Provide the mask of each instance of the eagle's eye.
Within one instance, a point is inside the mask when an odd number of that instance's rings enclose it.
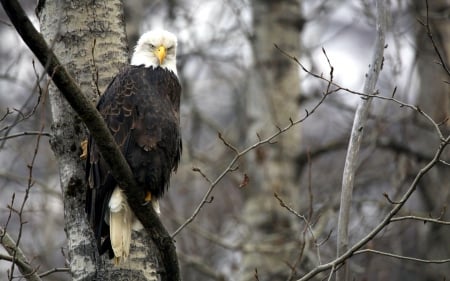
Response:
[[[150,42],[149,45],[151,49],[152,47],[152,49],[156,47],[152,44]]]

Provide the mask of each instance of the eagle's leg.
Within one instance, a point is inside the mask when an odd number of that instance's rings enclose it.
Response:
[[[88,153],[87,149],[88,145],[88,140],[86,139],[82,141],[81,142],[82,154],[80,155],[80,159],[85,160],[87,157],[87,153]]]
[[[145,206],[146,205],[151,202],[153,207],[153,208],[158,215],[160,214],[160,210],[159,201],[156,199],[154,197],[152,201],[152,196],[151,192],[147,191],[145,196],[143,205]]]
[[[145,201],[144,205],[148,204],[152,199],[152,195],[151,192],[147,191],[146,194],[144,201]]]

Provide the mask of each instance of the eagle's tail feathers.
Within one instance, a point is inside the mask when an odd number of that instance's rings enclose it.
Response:
[[[116,187],[113,193],[109,202],[109,220],[110,234],[111,246],[113,250],[115,258],[114,261],[116,265],[122,260],[126,260],[129,254],[131,238],[132,212],[127,202],[126,196],[120,188]]]
[[[152,206],[156,213],[159,215],[161,214],[159,200],[155,199],[152,199]]]

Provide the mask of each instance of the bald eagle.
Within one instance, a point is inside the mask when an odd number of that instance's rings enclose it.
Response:
[[[176,61],[177,38],[171,32],[159,30],[153,30],[142,35],[138,41],[131,59],[131,64],[119,72],[109,85],[99,101],[97,107],[131,168],[137,185],[141,187],[143,203],[151,203],[158,214],[159,212],[159,200],[167,189],[172,171],[176,171],[180,158],[182,147],[181,142],[179,114],[181,87],[177,76]],[[108,252],[110,259],[114,257],[116,265],[129,255],[132,228],[138,231],[142,226],[133,213],[122,190],[99,151],[93,138],[89,137],[87,148],[86,165],[86,174],[89,185],[86,198],[86,210],[96,238],[100,254]]]

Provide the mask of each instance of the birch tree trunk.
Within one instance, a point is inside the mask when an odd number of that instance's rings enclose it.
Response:
[[[300,145],[300,133],[298,127],[294,127],[278,139],[277,144],[264,146],[255,151],[248,159],[250,185],[247,191],[247,198],[244,209],[244,219],[252,232],[252,242],[263,247],[267,245],[273,248],[274,252],[269,254],[262,254],[256,251],[245,255],[243,261],[243,272],[240,280],[255,280],[254,273],[257,268],[259,280],[282,280],[289,276],[290,270],[285,263],[294,261],[294,253],[298,250],[295,237],[299,237],[299,231],[296,219],[283,208],[274,196],[275,192],[295,209],[299,206],[299,188],[296,184],[295,158],[299,151]],[[273,45],[277,44],[282,50],[299,57],[300,49],[300,32],[303,24],[301,13],[300,1],[276,1],[252,0],[254,36],[252,42],[254,66],[246,102],[249,125],[247,129],[247,143],[254,143],[258,141],[257,134],[263,138],[273,133],[277,130],[276,126],[283,127],[289,124],[290,119],[294,120],[298,118],[300,87],[298,67],[283,55]]]
[[[56,87],[52,85],[49,92],[53,119],[51,144],[58,161],[65,209],[65,228],[68,240],[68,254],[73,280],[131,280],[156,280],[157,250],[152,241],[142,233],[133,232],[133,242],[129,259],[119,267],[114,267],[106,255],[99,258],[91,229],[87,221],[84,207],[85,197],[84,163],[80,159],[81,150],[80,142],[86,138],[86,131],[84,125],[59,92]],[[61,1],[40,1],[37,10],[42,34],[56,55],[78,83],[82,91],[95,103],[113,77],[128,60],[127,46],[123,16],[122,2],[118,0],[78,1],[63,0]]]

